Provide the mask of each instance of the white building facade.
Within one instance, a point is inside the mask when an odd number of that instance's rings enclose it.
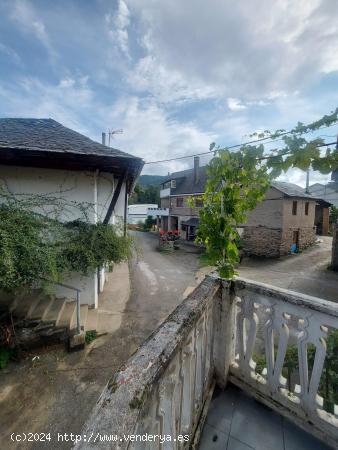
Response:
[[[65,127],[50,119],[0,119],[0,188],[4,191],[22,198],[26,196],[35,196],[41,194],[46,198],[53,198],[51,205],[47,204],[40,208],[34,208],[37,212],[47,215],[63,222],[79,219],[94,223],[102,222],[125,226],[127,215],[127,207],[128,195],[143,166],[142,160],[92,141],[88,138]],[[77,273],[72,273],[63,282],[68,285],[81,290],[81,303],[85,303],[92,307],[98,307],[98,293],[104,289],[105,270],[103,269],[87,276],[83,276]],[[70,292],[67,288],[56,286],[56,296],[68,297]],[[25,139],[20,138],[24,135]]]
[[[159,206],[156,204],[134,204],[128,206],[128,224],[135,224],[144,223],[148,216],[150,216],[156,218],[156,213],[152,210],[156,210]]]

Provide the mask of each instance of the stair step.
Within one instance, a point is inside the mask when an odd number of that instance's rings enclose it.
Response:
[[[43,294],[41,291],[35,290],[29,293],[18,295],[15,301],[12,306],[12,311],[14,316],[18,318],[25,318],[31,314],[34,309],[40,301],[46,294]]]
[[[66,327],[69,329],[71,329],[73,318],[75,314],[76,316],[76,302],[74,301],[66,301],[65,304],[61,314],[59,318],[56,323],[57,326],[62,327]]]
[[[85,330],[88,313],[88,306],[87,304],[84,304],[80,305],[80,318],[81,330]]]
[[[27,314],[27,318],[30,319],[42,319],[42,318],[48,311],[54,300],[53,296],[49,296],[46,294],[43,295],[42,294],[36,306]]]
[[[44,321],[48,321],[56,323],[61,315],[66,302],[66,298],[55,298],[53,302],[42,318]]]
[[[86,323],[85,327],[85,331],[93,331],[97,330],[98,324],[98,310],[96,309],[89,309]]]

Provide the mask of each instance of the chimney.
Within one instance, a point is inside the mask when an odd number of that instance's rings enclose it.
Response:
[[[306,176],[306,187],[305,192],[306,194],[310,194],[309,189],[310,173],[310,169],[307,169]]]
[[[104,132],[102,132],[102,145],[106,145],[106,133]]]
[[[199,162],[200,158],[197,156],[195,156],[194,159],[194,182],[196,185],[199,181]]]

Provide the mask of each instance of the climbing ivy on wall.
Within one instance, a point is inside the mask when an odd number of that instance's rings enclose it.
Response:
[[[214,152],[214,156],[207,168],[208,179],[203,199],[203,207],[200,212],[200,223],[197,240],[206,246],[206,255],[210,264],[215,266],[222,277],[230,279],[236,274],[235,267],[239,259],[240,237],[236,228],[246,221],[248,213],[255,208],[258,203],[263,200],[271,180],[290,168],[298,168],[304,170],[311,168],[322,173],[329,173],[338,168],[338,152],[329,148],[323,151],[324,143],[323,139],[316,137],[309,141],[304,138],[305,133],[314,132],[322,127],[331,125],[338,122],[338,107],[335,111],[319,120],[307,125],[300,123],[290,131],[280,130],[272,132],[266,130],[262,133],[251,135],[261,140],[269,140],[269,145],[277,140],[283,142],[282,146],[267,150],[263,141],[257,145],[245,145],[237,151],[230,151],[230,149],[217,147],[213,142],[209,149]]]
[[[11,291],[22,287],[27,288],[38,286],[51,287],[54,282],[60,282],[71,270],[86,275],[107,264],[122,262],[130,256],[131,248],[131,238],[124,235],[118,226],[108,225],[102,223],[92,224],[87,222],[92,205],[70,203],[61,197],[40,194],[36,195],[15,196],[2,188],[0,194],[0,289]],[[55,219],[62,210],[63,214],[67,209],[71,212],[77,209],[80,220],[65,222]]]

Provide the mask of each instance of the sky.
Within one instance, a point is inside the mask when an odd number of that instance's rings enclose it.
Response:
[[[100,142],[102,131],[122,129],[124,133],[114,135],[112,146],[151,161],[208,151],[211,142],[224,146],[245,142],[251,133],[261,130],[291,129],[299,121],[307,123],[320,118],[338,107],[338,0],[242,0],[183,0],[0,0],[0,117],[28,117],[51,118]],[[143,173],[161,174],[192,167],[192,158],[163,164],[146,165]],[[306,174],[294,169],[281,177],[304,186]],[[331,141],[338,131],[338,126],[319,131],[325,140]],[[310,182],[326,181],[329,177],[311,172]],[[209,161],[207,157],[201,159],[201,165]]]

